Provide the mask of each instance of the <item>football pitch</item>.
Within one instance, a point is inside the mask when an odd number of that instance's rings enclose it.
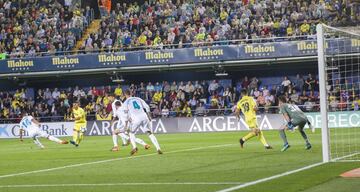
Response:
[[[0,192],[27,191],[87,191],[154,191],[158,192],[179,191],[196,191],[201,192],[230,191],[255,192],[296,192],[300,191],[309,192],[348,192],[357,191],[360,187],[360,179],[346,179],[338,176],[343,172],[360,167],[360,162],[349,162],[318,164],[321,160],[321,142],[320,131],[314,134],[306,130],[313,145],[312,149],[308,151],[305,150],[304,142],[298,132],[292,133],[287,133],[291,148],[285,152],[280,152],[282,144],[277,131],[266,131],[265,136],[274,149],[266,151],[256,137],[246,143],[244,149],[239,148],[238,139],[247,133],[245,132],[202,133],[180,134],[163,134],[157,136],[164,153],[163,155],[158,155],[153,147],[147,151],[139,147],[139,152],[133,157],[129,156],[131,146],[122,147],[119,152],[110,152],[112,141],[110,136],[86,137],[80,147],[76,148],[71,145],[58,145],[42,139],[46,149],[42,150],[37,148],[29,138],[22,143],[16,139],[0,139]],[[149,139],[144,135],[138,136],[151,144]],[[309,169],[289,174],[294,170],[298,170],[305,167]]]

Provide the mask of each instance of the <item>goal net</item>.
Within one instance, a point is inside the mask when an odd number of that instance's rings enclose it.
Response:
[[[360,79],[360,33],[353,31],[349,31],[345,29],[331,27],[320,24],[317,27],[318,59],[320,95],[321,122],[322,134],[323,156],[324,162],[333,161],[360,161]]]

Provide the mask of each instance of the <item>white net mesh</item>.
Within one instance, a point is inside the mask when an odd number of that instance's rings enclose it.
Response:
[[[327,95],[328,113],[328,120],[330,147],[330,160],[335,161],[360,161],[360,110],[359,112],[360,101],[360,34],[342,29],[323,26],[325,46],[324,50],[317,50],[320,51],[324,51],[325,59],[325,74]]]

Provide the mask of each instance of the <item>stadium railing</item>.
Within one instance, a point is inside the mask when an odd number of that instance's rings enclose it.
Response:
[[[304,35],[300,36],[291,36],[275,37],[267,38],[247,39],[243,39],[225,40],[209,42],[199,42],[187,43],[177,44],[155,45],[141,46],[131,47],[131,46],[120,48],[114,48],[114,47],[102,49],[82,50],[58,51],[54,53],[48,52],[37,52],[35,56],[25,53],[24,58],[33,58],[47,56],[59,56],[66,55],[89,54],[93,54],[106,52],[107,53],[122,52],[126,52],[146,50],[150,50],[173,49],[181,48],[200,47],[209,47],[223,45],[251,44],[254,43],[263,43],[291,41],[295,41],[314,40],[316,39],[316,35]],[[90,17],[93,19],[95,16]]]

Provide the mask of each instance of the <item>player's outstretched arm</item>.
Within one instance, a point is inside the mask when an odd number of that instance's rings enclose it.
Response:
[[[238,121],[239,119],[240,121],[240,114],[241,110],[238,108],[237,107],[235,111],[235,115]]]
[[[287,123],[287,125],[285,127],[286,129],[293,130],[294,127],[293,126],[290,118],[288,114],[287,113],[283,113],[283,116]]]
[[[287,113],[283,113],[283,116],[286,121],[286,122],[290,122],[291,120]]]

